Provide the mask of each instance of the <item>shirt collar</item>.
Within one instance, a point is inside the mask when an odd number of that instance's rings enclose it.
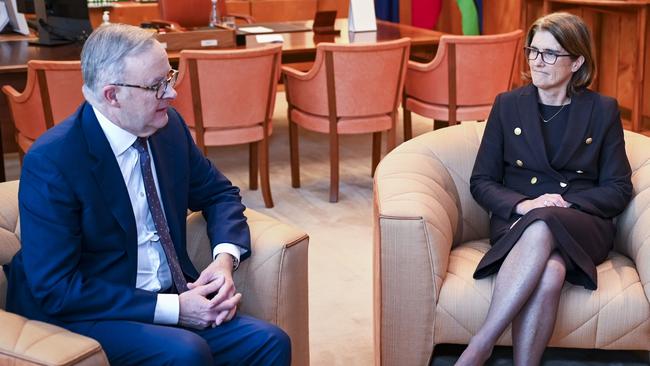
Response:
[[[137,138],[137,136],[121,128],[112,122],[93,106],[93,110],[102,129],[107,138],[113,152],[116,157],[124,153],[127,149],[133,145]]]

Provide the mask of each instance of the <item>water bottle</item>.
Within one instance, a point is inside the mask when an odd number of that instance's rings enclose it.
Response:
[[[219,0],[211,0],[212,4],[212,8],[210,16],[210,20],[209,27],[213,28],[217,26],[219,24],[219,20],[220,18],[218,12],[217,5],[217,1]]]

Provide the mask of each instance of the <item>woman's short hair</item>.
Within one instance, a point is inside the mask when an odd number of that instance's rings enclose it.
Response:
[[[125,65],[124,61],[125,57],[139,54],[151,48],[157,42],[152,33],[143,29],[133,26],[122,24],[105,24],[96,29],[85,42],[81,55],[81,66],[85,89],[95,95],[99,92],[98,88],[112,82],[125,82],[119,79],[124,71]]]
[[[566,52],[572,55],[574,59],[580,56],[584,56],[584,62],[580,68],[573,75],[568,86],[568,94],[573,95],[588,87],[594,78],[596,73],[596,65],[593,53],[592,40],[591,33],[582,19],[575,15],[563,12],[549,14],[538,19],[532,24],[528,31],[526,38],[526,46],[530,46],[535,33],[541,30],[547,31],[553,35]],[[529,71],[524,74],[524,79],[531,81],[530,73]]]

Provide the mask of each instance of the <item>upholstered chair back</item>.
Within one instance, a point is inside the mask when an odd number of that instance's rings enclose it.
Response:
[[[48,61],[30,60],[28,64],[27,84],[25,89],[21,94],[11,86],[5,85],[2,89],[6,96],[16,130],[16,141],[23,153],[27,151],[33,142],[43,133],[54,125],[62,121],[76,110],[83,101],[82,87],[83,83],[81,71],[80,61]]]
[[[336,116],[342,118],[387,115],[394,111],[399,105],[409,53],[410,39],[404,38],[399,40],[372,44],[355,44],[347,45],[327,43],[318,44],[316,57],[313,68],[305,75],[305,80],[309,80],[308,86],[300,80],[289,80],[290,104],[305,112],[321,116],[329,116],[328,87],[333,88],[336,104]],[[331,77],[329,85],[327,77]]]

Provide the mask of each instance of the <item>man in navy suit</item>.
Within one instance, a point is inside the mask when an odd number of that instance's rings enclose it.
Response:
[[[33,319],[52,323],[98,340],[112,364],[245,364],[286,365],[290,363],[290,342],[287,334],[272,324],[235,313],[242,294],[237,293],[231,274],[240,261],[251,255],[250,236],[239,191],[198,150],[185,123],[169,105],[177,94],[173,88],[178,73],[170,67],[165,50],[147,31],[125,25],[106,25],[96,30],[87,41],[82,52],[83,91],[86,101],[72,116],[43,135],[24,157],[19,193],[22,245],[7,271],[9,281],[7,309]],[[186,214],[188,209],[203,212],[215,259],[200,275],[191,263],[186,250]]]

